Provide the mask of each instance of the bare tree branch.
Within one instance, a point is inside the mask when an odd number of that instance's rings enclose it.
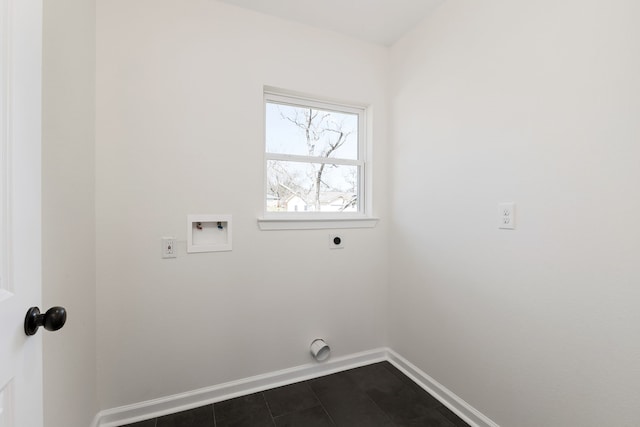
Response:
[[[341,147],[347,142],[352,132],[344,130],[344,120],[337,121],[333,119],[332,113],[311,108],[295,108],[292,114],[280,113],[281,118],[291,123],[303,133],[307,152],[310,157],[318,157],[329,158]],[[315,164],[311,163],[311,169],[307,174],[310,179],[312,187],[305,189],[306,194],[314,192],[313,203],[316,211],[320,211],[320,196],[322,188],[332,189],[330,185],[322,177],[328,169],[336,166],[323,163]],[[282,182],[273,182],[277,186],[286,185],[289,189],[294,189],[296,185],[289,185],[296,181],[294,177],[279,175],[283,178]],[[275,193],[283,190],[269,188]],[[320,153],[315,152],[320,148]]]

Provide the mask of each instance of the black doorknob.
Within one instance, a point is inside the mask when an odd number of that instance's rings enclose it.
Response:
[[[45,329],[49,331],[56,331],[62,328],[65,324],[67,315],[64,307],[51,307],[45,314],[41,314],[38,307],[31,307],[26,314],[24,326],[26,335],[30,336],[35,334],[38,330],[40,326],[44,326]]]

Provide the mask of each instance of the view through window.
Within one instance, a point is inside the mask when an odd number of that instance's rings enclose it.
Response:
[[[265,93],[266,143],[266,212],[313,213],[334,213],[338,216],[347,213],[363,213],[363,138],[362,126],[364,110],[356,108],[273,94]]]

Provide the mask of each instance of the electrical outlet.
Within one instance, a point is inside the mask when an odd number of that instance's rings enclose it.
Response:
[[[503,229],[515,229],[515,203],[511,202],[504,203],[499,203],[499,223],[498,228]]]
[[[332,249],[340,249],[344,248],[344,240],[343,236],[335,234],[330,234],[329,237],[329,248]]]
[[[176,243],[176,239],[171,237],[163,237],[161,240],[161,258],[176,258],[177,256]]]

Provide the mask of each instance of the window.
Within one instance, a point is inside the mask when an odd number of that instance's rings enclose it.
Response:
[[[342,105],[268,91],[265,91],[265,168],[266,176],[265,199],[265,218],[324,219],[341,219],[364,218],[368,214],[365,202],[365,137],[364,133],[365,115],[364,108]]]

